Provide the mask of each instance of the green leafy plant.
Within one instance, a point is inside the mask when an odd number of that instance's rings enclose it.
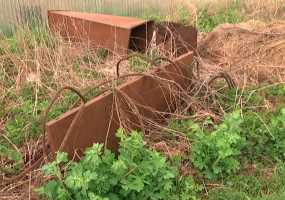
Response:
[[[265,150],[264,145],[265,147],[268,142],[269,138],[269,131],[268,127],[263,119],[263,117],[259,114],[253,111],[249,111],[244,113],[243,118],[244,116],[244,120],[241,126],[242,130],[242,136],[245,138],[246,142],[245,146],[243,148],[243,156],[241,156],[241,160],[243,160],[243,162],[247,162],[252,163],[258,161],[261,157],[265,155]]]
[[[4,172],[6,174],[14,174],[18,172],[23,166],[24,162],[22,157],[19,153],[19,152],[12,148],[11,149],[11,144],[6,144],[8,143],[1,139],[0,140],[0,158],[4,158],[10,161],[8,164],[0,166],[0,172]]]
[[[233,6],[225,10],[223,10],[214,14],[209,14],[207,9],[204,9],[200,11],[198,15],[197,26],[200,31],[205,32],[211,32],[217,25],[225,23],[233,23],[231,24],[237,23],[242,21],[242,17],[239,13],[237,7],[238,9],[238,5],[233,5]]]
[[[30,138],[34,136],[40,132],[40,121],[39,117],[35,114],[33,114],[34,110],[34,103],[31,101],[24,101],[20,108],[18,107],[14,109],[12,109],[10,114],[14,117],[6,123],[4,131],[13,143],[17,145],[21,144],[24,138]],[[42,107],[47,104],[44,102],[37,106]]]
[[[280,160],[279,159],[283,161],[285,160],[285,134],[284,136],[285,130],[285,120],[284,122],[285,116],[285,108],[282,108],[281,110],[276,113],[275,117],[272,117],[272,118],[269,125],[269,133],[268,135],[269,139],[268,144],[264,145],[266,146],[266,153],[276,160]]]
[[[95,144],[85,152],[85,155],[79,163],[70,162],[64,168],[64,174],[61,173],[61,166],[68,162],[66,153],[58,153],[55,161],[43,167],[44,174],[56,177],[57,179],[49,182],[39,189],[38,192],[49,199],[96,199],[101,200],[114,199],[149,199],[153,200],[160,199],[182,199],[197,200],[196,193],[202,189],[195,184],[194,180],[190,177],[184,178],[178,180],[179,175],[177,168],[170,165],[167,161],[165,157],[161,156],[158,152],[148,149],[145,145],[142,137],[138,132],[133,132],[129,137],[120,129],[117,134],[120,139],[120,146],[118,159],[114,154],[107,150],[103,154],[103,146],[99,144]]]
[[[245,145],[243,148],[243,158],[240,159],[249,162],[265,162],[265,161],[273,163],[277,161],[285,161],[285,137],[283,133],[285,132],[285,125],[284,121],[285,117],[285,109],[282,108],[274,112],[266,113],[258,113],[250,111],[244,113],[244,120],[241,126],[242,130],[242,137],[244,137],[246,141]]]
[[[206,133],[206,132],[196,128],[196,140],[193,145],[192,149],[191,158],[195,167],[199,169],[208,179],[215,179],[224,175],[228,175],[237,171],[240,167],[240,163],[238,158],[241,153],[241,151],[244,141],[240,134],[242,130],[240,126],[243,120],[239,111],[237,111],[225,116],[223,123],[217,126],[214,131],[210,133]]]

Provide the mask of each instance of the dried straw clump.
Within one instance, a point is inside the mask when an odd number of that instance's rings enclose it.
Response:
[[[240,85],[245,85],[243,84],[251,85],[263,83],[282,82],[285,80],[285,22],[280,22],[268,25],[262,25],[254,26],[254,22],[248,22],[237,25],[233,25],[227,24],[218,26],[215,30],[204,37],[199,43],[198,52],[202,65],[203,70],[205,75],[220,71],[225,71],[231,74],[235,80]]]

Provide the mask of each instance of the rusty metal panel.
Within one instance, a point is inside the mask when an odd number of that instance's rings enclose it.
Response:
[[[173,55],[179,56],[184,54],[190,51],[194,51],[194,53],[196,53],[197,45],[197,37],[198,33],[196,28],[192,26],[185,26],[185,25],[173,22],[161,22],[163,23],[156,24],[155,30],[157,31],[157,39],[156,43],[159,44],[163,44],[163,50]]]
[[[152,29],[151,28],[153,22],[134,18],[108,15],[91,13],[85,13],[69,11],[48,11],[48,20],[50,29],[53,33],[58,34],[67,40],[74,42],[82,42],[89,45],[91,47],[102,47],[110,50],[119,54],[127,54],[129,48],[133,48],[133,45],[130,44],[134,42],[137,43],[140,50],[146,49],[148,36],[150,36],[148,28]]]
[[[68,145],[63,150],[69,153],[70,156],[74,155],[74,151],[81,153],[88,147],[95,143],[101,143],[105,144],[107,148],[116,152],[118,148],[118,142],[115,134],[118,128],[121,126],[119,118],[120,110],[123,110],[129,124],[133,124],[135,129],[140,128],[140,123],[136,113],[132,112],[121,94],[116,95],[116,102],[120,102],[119,109],[115,103],[115,94],[110,92],[106,92],[101,95],[96,97],[87,103],[80,119],[73,130],[67,142]],[[125,94],[133,101],[139,105],[137,108],[140,115],[147,117],[155,121],[160,121],[162,116],[157,114],[157,112],[170,112],[172,108],[170,108],[171,103],[173,100],[168,88],[161,85],[153,78],[149,76],[139,76],[141,77],[136,77],[116,88],[120,93]],[[158,68],[151,73],[157,77],[173,81],[185,89],[190,83],[190,79],[192,74],[192,70],[190,66],[193,60],[193,52],[190,52],[178,58],[173,62],[177,65],[169,64]],[[57,119],[47,123],[48,140],[52,151],[54,152],[58,150],[62,142],[68,128],[79,109],[79,108],[72,109]],[[152,108],[152,111],[144,108]]]

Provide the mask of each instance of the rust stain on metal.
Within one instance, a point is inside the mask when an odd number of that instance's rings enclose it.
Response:
[[[139,114],[152,120],[158,122],[162,120],[162,116],[156,113],[161,112],[171,112],[171,104],[174,100],[170,92],[168,87],[163,87],[157,80],[152,77],[144,75],[145,76],[136,77],[116,88],[118,92],[115,99],[115,94],[111,92],[106,92],[96,97],[85,104],[85,108],[80,118],[67,141],[66,146],[63,150],[69,153],[70,156],[74,155],[75,151],[81,153],[88,147],[95,143],[105,143],[107,148],[117,152],[118,148],[118,142],[115,134],[118,128],[121,126],[119,118],[121,117],[118,113],[123,110],[125,115],[126,121],[135,129],[140,128],[140,122],[137,113],[134,113],[124,98],[124,93],[130,99],[136,103]],[[190,66],[193,60],[194,52],[190,52],[183,55],[174,61],[175,65],[171,64],[165,65],[154,70],[151,74],[159,78],[170,80],[185,88],[191,83],[190,79],[192,75],[192,70]],[[46,125],[48,137],[48,141],[53,152],[57,151],[59,149],[65,135],[72,121],[80,109],[76,108],[70,111],[69,111],[57,119],[50,122]],[[120,108],[118,109],[115,103],[115,100],[120,103]],[[146,109],[146,107],[150,108],[152,109]]]
[[[151,36],[153,25],[153,21],[147,21],[135,18],[108,15],[91,13],[85,13],[69,11],[48,11],[48,20],[50,29],[53,33],[58,34],[64,38],[72,42],[82,42],[94,48],[100,47],[108,49],[119,54],[127,54],[129,49],[133,50],[144,51]]]

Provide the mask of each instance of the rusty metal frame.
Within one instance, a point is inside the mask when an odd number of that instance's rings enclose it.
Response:
[[[93,48],[101,47],[117,53],[121,55],[127,54],[129,49],[136,51],[144,51],[146,48],[153,31],[153,22],[151,21],[143,20],[135,18],[116,16],[92,13],[86,13],[70,11],[50,10],[48,13],[48,21],[51,32],[59,35],[65,39],[74,42],[84,43]]]
[[[115,134],[120,125],[118,113],[118,109],[114,103],[115,94],[109,91],[98,96],[85,104],[85,108],[75,127],[70,134],[70,136],[63,151],[68,152],[71,157],[74,155],[75,151],[83,152],[85,148],[90,146],[94,143],[101,143],[105,144],[105,147],[116,152],[118,149],[118,142]],[[155,79],[146,75],[136,77],[117,87],[115,89],[118,93],[125,94],[131,99],[139,103],[138,111],[142,115],[154,120],[160,120],[161,117],[155,113],[160,112],[170,112],[169,103],[173,98],[170,93],[169,88],[161,87]],[[156,77],[170,80],[183,88],[187,88],[191,82],[192,73],[191,64],[193,60],[194,52],[188,52],[175,60],[174,62],[155,69],[151,74]],[[60,147],[65,136],[66,132],[69,128],[74,118],[79,111],[79,107],[69,111],[58,118],[47,123],[46,128],[48,136],[48,142],[51,148],[52,152],[56,152]],[[139,124],[138,119],[134,113],[131,113],[127,105],[123,103],[120,108],[124,110],[130,123]],[[117,95],[118,100],[124,103],[123,96]],[[152,108],[153,111],[146,110],[144,107]],[[141,128],[138,125],[135,129]]]

